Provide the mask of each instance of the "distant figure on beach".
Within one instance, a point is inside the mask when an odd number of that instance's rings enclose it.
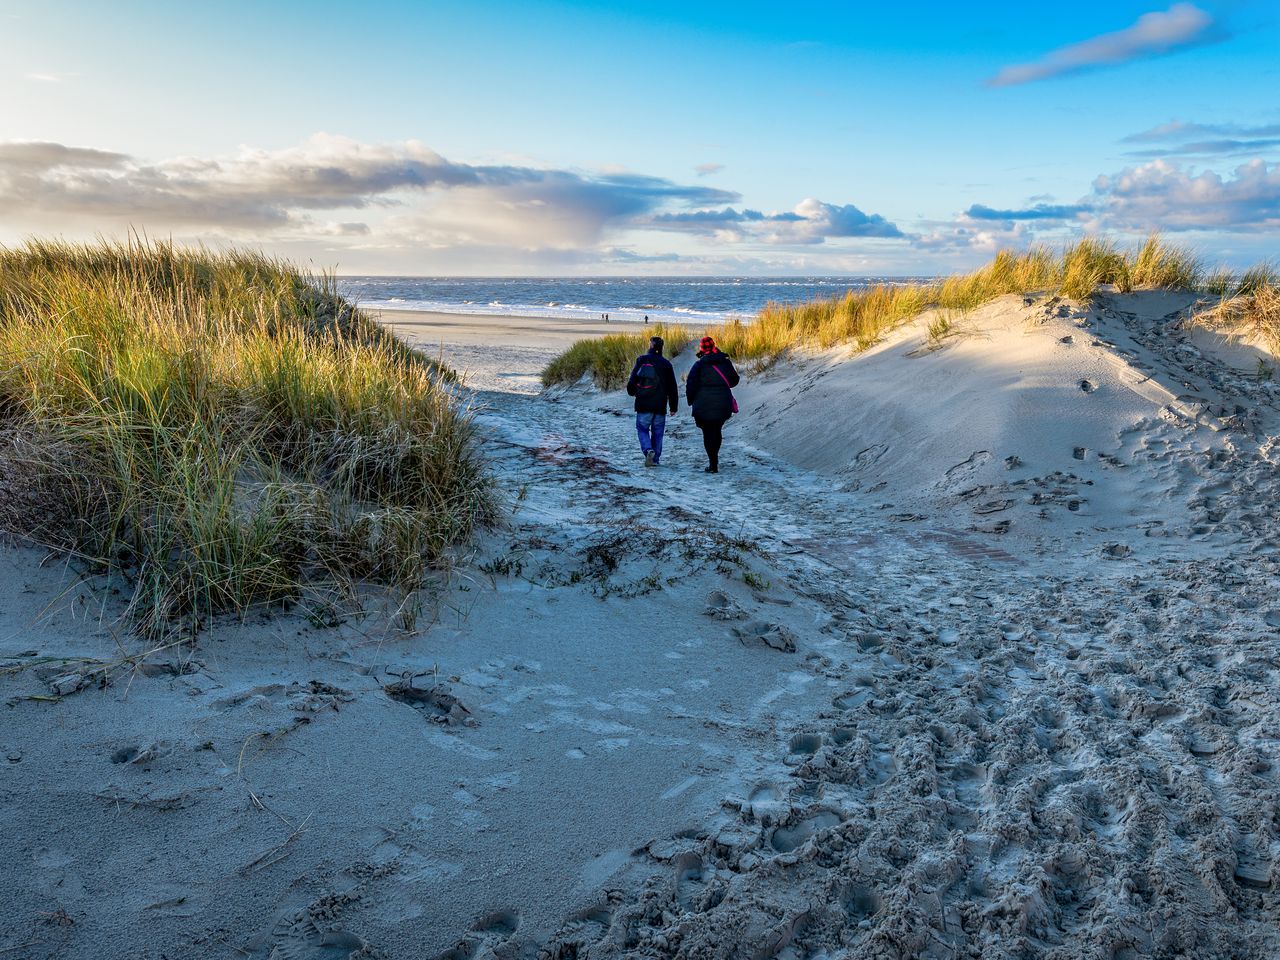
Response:
[[[709,461],[705,473],[718,473],[723,424],[739,409],[731,389],[741,381],[729,357],[718,349],[713,338],[707,335],[701,339],[696,361],[689,372],[686,383],[686,397],[697,425],[703,434],[704,445]]]
[[[644,322],[646,325],[649,324],[649,319],[648,314],[644,315]]]
[[[635,398],[636,426],[641,450],[648,468],[660,465],[667,408],[673,416],[678,408],[679,391],[672,364],[663,356],[664,340],[657,336],[650,338],[650,351],[636,360],[627,384],[627,393]]]

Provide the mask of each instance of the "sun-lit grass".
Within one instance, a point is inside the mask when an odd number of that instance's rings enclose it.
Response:
[[[665,342],[664,351],[667,356],[674,356],[686,347],[691,339],[691,333],[683,326],[656,324],[648,327],[642,332],[611,334],[602,337],[577,341],[566,351],[555,358],[542,372],[543,385],[577,382],[584,374],[590,374],[594,383],[603,389],[617,389],[625,384],[634,360],[649,349],[649,339],[654,336],[661,336]]]
[[[828,347],[847,342],[864,350],[894,328],[933,308],[965,313],[1006,294],[1049,293],[1083,301],[1090,299],[1103,284],[1123,292],[1153,288],[1194,289],[1201,281],[1202,270],[1194,254],[1152,235],[1138,248],[1126,252],[1104,238],[1085,238],[1055,253],[1044,247],[1034,247],[1024,252],[1000,251],[990,263],[975,271],[929,283],[880,284],[806,302],[767,304],[752,321],[733,320],[707,331],[730,356],[765,366],[796,346]],[[551,363],[543,373],[544,384],[574,382],[590,369],[598,385],[616,386],[625,375],[633,347],[618,338],[608,337],[593,341],[580,341]]]
[[[1265,268],[1254,268],[1248,286],[1242,281],[1237,294],[1225,298],[1217,305],[1196,315],[1193,321],[1198,325],[1264,344],[1271,353],[1280,355],[1280,282],[1266,279]]]
[[[122,574],[132,586],[132,617],[146,631],[297,597],[309,583],[370,579],[411,591],[443,554],[492,513],[492,498],[472,427],[437,363],[421,359],[331,290],[282,263],[246,251],[221,254],[160,244],[92,245],[34,242],[0,256],[0,525]]]
[[[1065,250],[1060,261],[1057,288],[1062,296],[1081,301],[1089,299],[1101,284],[1114,284],[1123,288],[1126,279],[1124,258],[1110,241],[1098,238],[1085,238]]]
[[[1124,270],[1125,278],[1121,283],[1121,290],[1128,291],[1138,289],[1162,289],[1191,290],[1202,286],[1204,279],[1204,271],[1199,259],[1188,249],[1166,243],[1156,234],[1152,234],[1135,253],[1124,256]]]
[[[1224,297],[1229,295],[1235,290],[1237,282],[1235,275],[1229,268],[1220,267],[1206,274],[1200,282],[1200,289],[1206,293],[1215,296]]]
[[[1235,295],[1247,295],[1268,288],[1273,289],[1280,288],[1280,271],[1270,263],[1264,263],[1253,266],[1244,272],[1235,286]]]
[[[927,341],[933,345],[937,345],[957,332],[957,323],[964,318],[964,313],[948,309],[938,310],[930,320],[927,327]]]

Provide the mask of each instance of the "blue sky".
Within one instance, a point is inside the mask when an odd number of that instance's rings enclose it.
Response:
[[[1241,264],[1275,253],[1280,211],[1280,10],[1270,3],[881,4],[771,3],[224,3],[216,7],[151,3],[0,2],[5,57],[0,130],[0,242],[42,232],[78,237],[137,229],[187,240],[252,244],[343,272],[443,274],[793,273],[932,273],[978,264],[999,248],[1102,232],[1124,240],[1158,227],[1214,258]]]

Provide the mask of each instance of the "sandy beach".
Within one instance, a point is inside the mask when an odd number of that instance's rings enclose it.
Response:
[[[364,614],[336,624],[304,613],[213,624],[199,643],[140,656],[103,685],[99,668],[139,649],[114,627],[112,598],[39,551],[8,548],[0,558],[0,657],[48,662],[7,676],[0,787],[8,814],[0,845],[5,952],[24,957],[543,958],[1272,957],[1279,948],[1276,736],[1275,471],[1271,438],[1280,433],[1280,385],[1257,375],[1259,351],[1188,327],[1191,294],[1105,294],[1088,307],[1055,298],[1003,297],[935,343],[923,316],[868,351],[809,351],[745,378],[719,476],[703,475],[699,436],[684,410],[670,420],[664,467],[646,471],[636,451],[628,397],[584,385],[538,393],[540,367],[575,338],[620,328],[531,319],[384,312],[380,319],[408,341],[462,369],[510,515],[442,572],[416,630],[397,629],[373,595]]]
[[[632,322],[588,322],[563,318],[440,313],[408,310],[384,310],[377,313],[383,323],[397,335],[431,355],[441,352],[472,388],[478,390],[508,391],[535,394],[541,389],[539,375],[549,361],[578,339],[617,333],[643,331],[645,324]]]

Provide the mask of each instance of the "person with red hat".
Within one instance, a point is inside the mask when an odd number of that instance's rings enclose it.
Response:
[[[696,361],[690,370],[686,382],[686,397],[696,423],[703,434],[704,447],[709,461],[705,472],[718,474],[723,425],[739,409],[731,389],[741,381],[729,357],[718,349],[712,337],[706,336],[701,339]]]

